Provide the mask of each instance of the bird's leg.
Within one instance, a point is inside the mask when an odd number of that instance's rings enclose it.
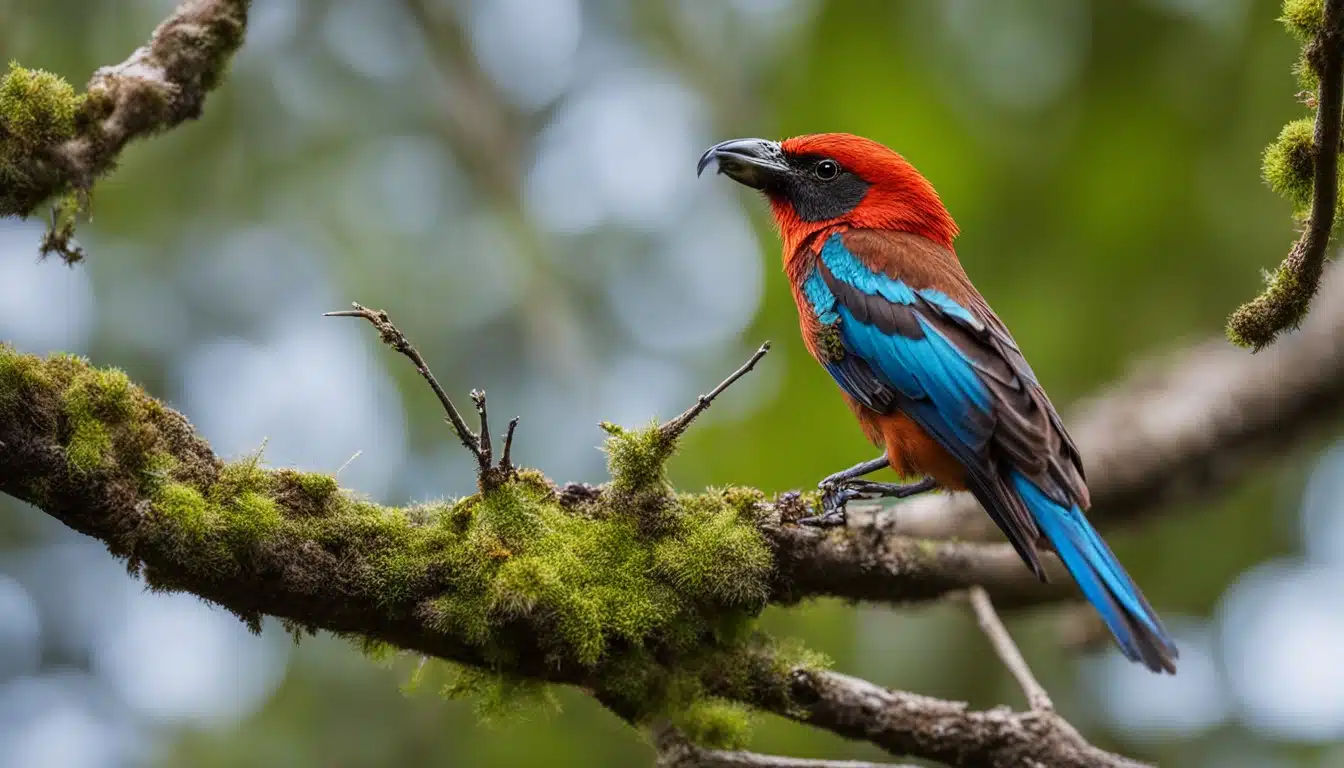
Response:
[[[884,455],[828,476],[818,486],[823,491],[821,515],[800,519],[798,524],[820,527],[842,526],[846,523],[845,505],[851,500],[859,498],[877,498],[888,497],[903,498],[931,490],[936,486],[936,481],[930,477],[908,484],[896,484],[867,481],[858,479],[864,475],[889,466],[888,456]]]
[[[842,471],[829,475],[820,482],[818,487],[824,490],[871,473],[889,466],[889,459],[887,455],[883,455],[871,460],[860,463]]]

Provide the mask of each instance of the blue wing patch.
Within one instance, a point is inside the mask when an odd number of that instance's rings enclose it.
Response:
[[[830,237],[822,248],[820,263],[804,283],[804,293],[817,317],[827,326],[838,322],[841,339],[851,361],[827,364],[828,370],[845,391],[871,408],[874,401],[902,401],[902,407],[963,461],[973,461],[988,441],[992,426],[990,393],[977,374],[974,364],[925,316],[939,312],[959,318],[973,327],[982,325],[976,317],[943,293],[930,289],[916,291],[900,280],[871,270],[849,251],[838,234]],[[837,290],[848,295],[837,299]]]

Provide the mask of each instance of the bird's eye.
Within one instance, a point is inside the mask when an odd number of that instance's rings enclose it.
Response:
[[[840,171],[839,165],[833,160],[826,159],[819,162],[814,169],[814,173],[818,179],[825,181],[831,180],[837,177]]]

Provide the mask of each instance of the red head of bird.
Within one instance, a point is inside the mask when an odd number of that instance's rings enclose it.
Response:
[[[803,135],[780,142],[757,139],[740,139],[721,142],[703,153],[697,170],[702,171],[713,160],[720,171],[738,182],[762,191],[768,198],[785,247],[785,258],[792,256],[801,244],[820,233],[846,228],[891,230],[917,234],[949,249],[959,230],[929,181],[898,153],[871,139],[841,133]]]

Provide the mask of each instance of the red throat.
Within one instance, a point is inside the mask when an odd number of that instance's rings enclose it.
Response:
[[[874,141],[849,134],[814,134],[792,138],[781,143],[784,150],[789,155],[819,155],[829,157],[865,180],[870,186],[864,199],[852,211],[833,219],[818,221],[803,221],[787,201],[771,198],[771,208],[785,246],[786,257],[792,255],[802,243],[814,235],[846,228],[879,229],[907,232],[921,236],[950,249],[959,230],[930,182],[899,154]]]

